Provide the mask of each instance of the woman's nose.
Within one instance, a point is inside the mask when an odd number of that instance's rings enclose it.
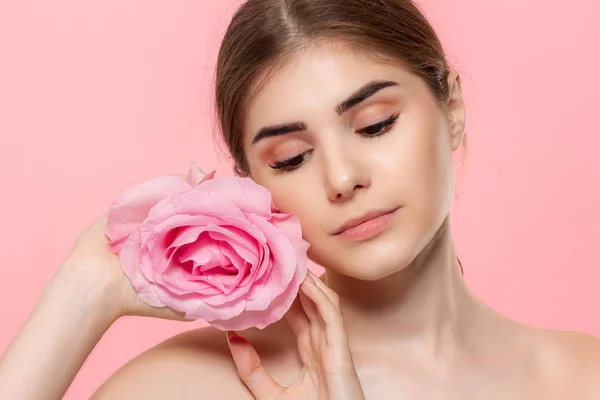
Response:
[[[371,180],[369,170],[363,163],[364,157],[349,149],[339,149],[335,153],[327,155],[326,170],[326,182],[328,198],[332,201],[340,202],[352,198],[359,189],[364,189],[370,186]]]

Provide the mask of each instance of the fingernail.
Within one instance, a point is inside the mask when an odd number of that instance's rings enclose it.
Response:
[[[236,332],[232,331],[228,331],[227,334],[227,338],[229,343],[236,343],[243,344],[248,343],[248,341],[242,337],[238,335],[237,334]]]
[[[307,283],[314,285],[316,285],[316,283],[314,279],[310,274],[311,273],[307,273],[306,277],[305,279]]]

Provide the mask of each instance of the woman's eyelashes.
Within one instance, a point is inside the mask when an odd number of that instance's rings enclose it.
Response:
[[[393,126],[399,117],[399,113],[397,113],[382,121],[354,131],[357,133],[368,138],[373,138],[381,136],[389,131]],[[313,150],[308,150],[288,159],[274,163],[269,165],[272,169],[282,171],[282,172],[295,170],[303,164],[312,151]]]
[[[298,155],[279,162],[275,162],[275,163],[270,165],[271,169],[286,171],[292,170],[298,168],[305,160],[308,155],[312,150],[309,150]]]
[[[399,113],[396,113],[385,120],[358,130],[356,130],[356,133],[369,137],[375,137],[380,136],[388,131],[394,124],[399,117]]]

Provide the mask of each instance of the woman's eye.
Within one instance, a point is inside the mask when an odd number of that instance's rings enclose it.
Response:
[[[375,137],[381,135],[389,130],[399,117],[399,113],[393,115],[387,119],[378,123],[371,125],[356,131],[358,133],[367,136]]]
[[[310,151],[307,151],[296,156],[270,165],[271,168],[277,170],[283,170],[287,171],[292,170],[299,167],[305,160]]]
[[[390,129],[399,117],[399,113],[396,113],[387,119],[378,123],[365,127],[356,131],[356,133],[369,137],[376,137],[382,135]],[[311,151],[307,151],[288,159],[268,165],[274,170],[289,171],[295,170],[303,164]]]

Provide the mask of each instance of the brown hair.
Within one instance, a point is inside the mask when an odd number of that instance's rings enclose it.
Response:
[[[227,30],[219,51],[216,74],[216,101],[218,117],[223,138],[235,162],[235,172],[241,176],[247,176],[249,172],[243,145],[243,125],[246,105],[258,88],[259,80],[264,79],[265,73],[271,71],[304,47],[322,40],[337,40],[385,60],[403,65],[423,79],[440,103],[444,104],[449,95],[448,79],[449,69],[443,48],[433,28],[412,0],[248,0],[236,12]]]

